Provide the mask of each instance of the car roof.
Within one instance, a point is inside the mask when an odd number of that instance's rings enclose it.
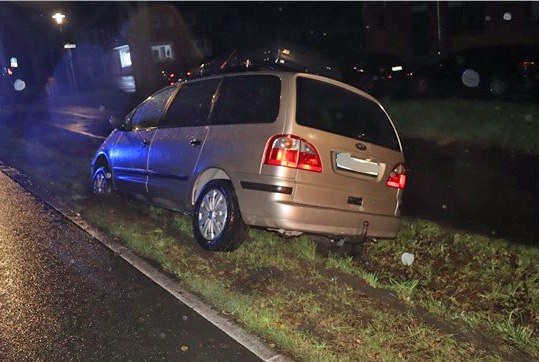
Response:
[[[245,75],[270,75],[277,76],[283,79],[289,79],[297,77],[303,77],[317,80],[337,86],[348,90],[352,92],[357,93],[381,106],[380,102],[375,98],[362,90],[340,80],[316,74],[284,70],[247,70],[249,71],[235,72],[224,72],[221,74],[213,74],[194,77],[178,82],[177,85],[181,86],[181,84],[204,80],[207,79],[212,79],[224,77],[229,77]]]

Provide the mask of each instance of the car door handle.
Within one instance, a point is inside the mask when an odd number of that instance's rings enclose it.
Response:
[[[202,144],[202,141],[194,138],[192,140],[191,138],[190,145],[194,147],[194,146],[198,146]]]
[[[141,141],[142,146],[144,146],[144,147],[149,145],[150,143],[150,141],[146,139],[145,139]]]

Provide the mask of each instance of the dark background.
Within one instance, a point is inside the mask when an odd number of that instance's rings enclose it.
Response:
[[[282,39],[311,47],[334,58],[367,53],[385,53],[398,56],[410,63],[425,62],[469,46],[507,44],[527,44],[537,47],[539,6],[537,2],[2,2],[0,9],[0,67],[4,70],[9,67],[9,57],[17,57],[20,66],[15,70],[27,83],[26,93],[35,94],[42,92],[52,77],[57,85],[68,84],[70,60],[75,71],[78,91],[91,91],[115,86],[113,80],[119,77],[133,77],[137,92],[144,96],[162,86],[161,72],[174,75],[183,74],[212,57],[229,54],[235,49],[255,48],[275,39]],[[170,43],[174,49],[174,57],[165,61],[152,59],[150,49],[152,45]],[[129,44],[132,66],[120,68],[116,47]],[[51,17],[58,10],[67,16],[61,29]],[[77,48],[72,50],[72,59],[62,46],[63,42],[76,44]],[[74,91],[65,85],[64,91]]]

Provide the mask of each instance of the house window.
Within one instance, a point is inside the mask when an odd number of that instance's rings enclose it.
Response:
[[[120,67],[123,68],[130,67],[132,64],[130,50],[129,45],[124,45],[119,47],[113,48],[118,51],[119,58],[120,62]]]
[[[163,43],[165,44],[160,44],[152,45],[151,48],[152,56],[153,60],[157,62],[164,61],[170,61],[175,59],[173,48],[173,45],[170,43]]]
[[[132,65],[130,51],[129,46],[125,47],[127,48],[121,49],[120,50],[120,59],[121,67],[124,68],[128,67]]]

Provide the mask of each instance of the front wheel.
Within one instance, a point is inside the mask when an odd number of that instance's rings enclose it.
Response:
[[[237,249],[247,238],[248,232],[248,228],[243,221],[240,213],[237,198],[234,189],[229,181],[221,180],[215,180],[206,185],[199,196],[194,206],[193,218],[192,223],[194,237],[199,245],[205,249],[213,251],[231,251]]]
[[[108,194],[112,193],[112,186],[110,178],[110,173],[108,173],[105,167],[100,167],[94,172],[93,179],[93,195],[101,195]]]

